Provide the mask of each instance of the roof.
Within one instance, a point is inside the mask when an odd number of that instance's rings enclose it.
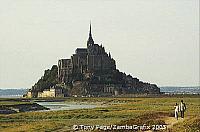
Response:
[[[83,53],[87,53],[87,48],[77,48],[76,50],[76,54]]]

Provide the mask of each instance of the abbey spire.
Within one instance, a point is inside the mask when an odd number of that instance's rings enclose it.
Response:
[[[89,36],[91,36],[92,38],[91,27],[91,22],[90,25]]]
[[[88,47],[94,44],[94,41],[92,37],[91,24],[90,22],[90,24],[89,37],[87,43],[87,47]]]

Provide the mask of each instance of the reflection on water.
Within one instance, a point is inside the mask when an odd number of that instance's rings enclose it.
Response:
[[[95,105],[91,105],[87,104],[89,105],[83,104],[71,104],[64,102],[35,102],[38,104],[50,109],[51,110],[65,110],[80,109],[85,109],[98,107]]]

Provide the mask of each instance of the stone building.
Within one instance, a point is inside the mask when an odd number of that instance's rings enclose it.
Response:
[[[58,87],[52,87],[48,89],[44,89],[42,92],[38,92],[38,96],[36,97],[64,97],[63,89]]]
[[[31,89],[28,89],[30,90],[26,93],[25,97],[29,98],[33,98],[37,97],[37,94],[39,94]]]
[[[87,48],[77,48],[75,52],[76,53],[72,55],[70,59],[62,59],[58,61],[58,78],[60,82],[65,83],[69,83],[73,81],[75,79],[80,80],[83,74],[86,75],[83,77],[90,77],[91,73],[98,72],[102,72],[111,71],[116,69],[115,60],[112,58],[111,57],[110,52],[108,55],[105,51],[104,47],[101,45],[95,44],[92,37],[91,28],[91,24],[90,26],[89,37],[87,43]]]

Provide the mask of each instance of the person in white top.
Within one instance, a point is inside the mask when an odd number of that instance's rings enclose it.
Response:
[[[178,121],[178,115],[179,107],[177,103],[176,103],[174,107],[175,107],[175,117]]]
[[[179,109],[181,113],[181,118],[184,118],[184,113],[186,109],[186,107],[185,102],[184,104],[182,99],[181,102],[179,105]]]

